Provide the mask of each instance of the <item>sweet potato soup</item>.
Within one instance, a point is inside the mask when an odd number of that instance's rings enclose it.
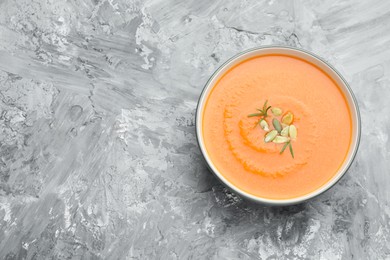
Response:
[[[288,199],[302,196],[316,190],[326,183],[335,175],[347,156],[351,140],[352,123],[348,105],[339,87],[326,73],[311,63],[291,56],[279,55],[265,55],[249,59],[240,63],[225,73],[214,86],[208,97],[204,108],[202,133],[207,152],[214,165],[227,180],[240,189],[255,196],[272,199]]]

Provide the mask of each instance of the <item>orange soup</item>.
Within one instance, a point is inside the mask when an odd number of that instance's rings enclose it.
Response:
[[[210,159],[221,174],[236,187],[255,196],[271,199],[290,199],[305,195],[318,189],[332,178],[344,162],[350,146],[352,132],[352,124],[350,112],[347,102],[338,85],[323,70],[308,62],[291,56],[281,55],[263,55],[244,61],[227,71],[214,86],[208,97],[204,108],[202,133],[206,149]],[[276,119],[285,131],[290,124],[294,125],[296,137],[291,139],[288,133],[283,134],[274,124]],[[265,143],[265,137],[272,129],[277,130],[279,138]],[[285,124],[283,120],[288,113],[293,114],[293,121]],[[265,118],[262,113],[264,105],[271,106]],[[260,125],[262,118],[266,121]],[[287,136],[284,141],[283,136]]]

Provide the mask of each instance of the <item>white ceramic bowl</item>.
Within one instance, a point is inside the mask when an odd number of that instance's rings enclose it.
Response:
[[[324,192],[330,188],[342,178],[352,163],[357,152],[360,140],[361,125],[361,121],[357,102],[353,94],[351,89],[346,81],[336,69],[319,57],[307,51],[297,48],[277,46],[267,46],[248,50],[238,54],[227,61],[220,67],[214,73],[206,84],[200,97],[198,103],[196,115],[196,129],[199,146],[204,157],[210,169],[220,181],[236,193],[243,197],[259,203],[270,205],[290,205],[300,203],[316,196]],[[307,61],[319,67],[325,72],[338,84],[347,100],[350,109],[352,120],[352,142],[346,159],[333,178],[320,188],[306,195],[289,199],[271,199],[255,196],[244,191],[235,186],[224,177],[217,169],[210,158],[205,147],[202,132],[202,117],[206,101],[209,94],[217,81],[228,70],[239,63],[250,58],[268,54],[283,54],[299,58]]]

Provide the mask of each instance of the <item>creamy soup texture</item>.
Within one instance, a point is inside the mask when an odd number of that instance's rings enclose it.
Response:
[[[293,198],[307,194],[319,188],[330,180],[336,174],[346,157],[350,146],[352,126],[349,108],[344,96],[336,83],[323,71],[311,63],[291,56],[281,55],[263,55],[241,62],[223,75],[214,86],[208,97],[204,108],[202,133],[207,152],[213,164],[226,179],[238,188],[256,196],[273,199],[286,199]],[[264,142],[265,131],[258,125],[259,117],[247,117],[261,107],[267,99],[272,107],[282,108],[284,112],[291,111],[294,116],[294,125],[298,133],[296,139],[292,142],[294,159],[287,150],[280,154],[282,144]],[[271,117],[266,117],[267,124],[272,126]],[[282,115],[277,119],[281,120]]]

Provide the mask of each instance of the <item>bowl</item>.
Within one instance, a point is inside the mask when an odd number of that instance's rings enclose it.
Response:
[[[298,204],[317,196],[325,192],[338,182],[345,174],[353,162],[359,146],[361,131],[361,121],[357,102],[351,89],[347,82],[337,70],[323,59],[312,53],[305,50],[291,47],[275,46],[266,46],[247,50],[236,55],[228,60],[217,69],[212,75],[206,84],[200,96],[197,107],[196,116],[196,126],[197,140],[202,154],[211,172],[225,185],[234,192],[242,197],[258,203],[269,205],[278,206]],[[319,188],[305,195],[297,197],[285,199],[273,199],[256,196],[245,191],[237,187],[227,180],[214,164],[207,152],[202,134],[203,125],[202,118],[203,113],[208,96],[217,81],[230,69],[243,61],[259,56],[260,55],[279,54],[292,56],[309,62],[320,68],[334,80],[342,92],[347,102],[350,111],[352,123],[352,138],[347,155],[342,165],[334,176],[329,181]]]

